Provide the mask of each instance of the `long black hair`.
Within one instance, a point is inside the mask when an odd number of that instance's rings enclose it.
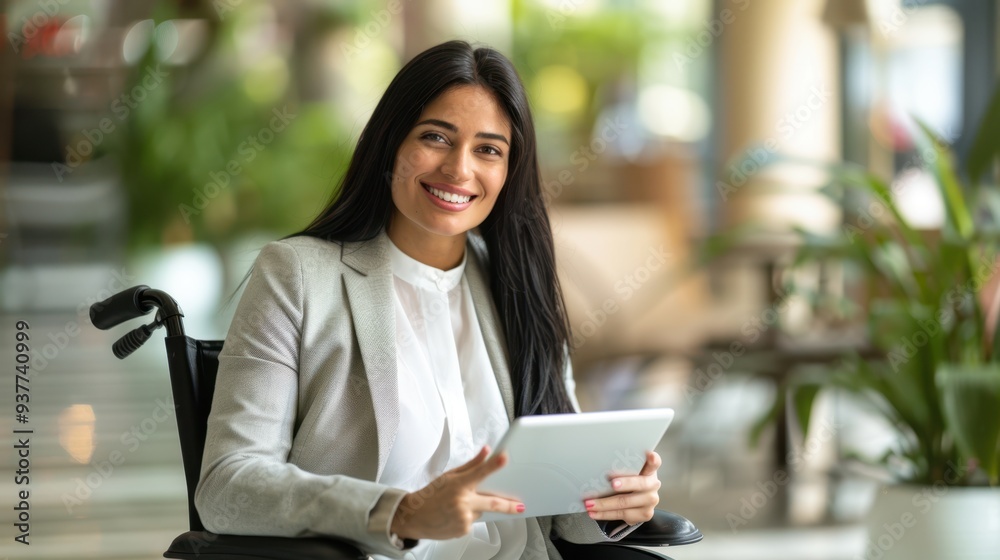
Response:
[[[570,328],[556,271],[551,228],[542,195],[535,132],[526,93],[513,64],[499,52],[488,47],[474,48],[465,41],[450,41],[425,50],[406,64],[392,80],[363,131],[335,197],[305,229],[284,237],[310,236],[332,241],[362,241],[372,239],[387,227],[393,211],[390,184],[398,149],[415,124],[424,107],[448,89],[462,85],[480,86],[490,91],[510,122],[512,136],[506,180],[493,209],[478,229],[489,251],[485,265],[490,281],[491,293],[500,317],[507,345],[517,416],[574,411],[563,378],[568,359]]]

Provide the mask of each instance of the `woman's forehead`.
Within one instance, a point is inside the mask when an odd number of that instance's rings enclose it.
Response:
[[[449,88],[425,106],[417,122],[429,119],[436,119],[445,121],[455,125],[461,129],[463,124],[477,124],[481,126],[490,125],[496,132],[503,133],[508,137],[510,130],[509,119],[496,99],[493,93],[480,86],[472,85],[463,85]]]

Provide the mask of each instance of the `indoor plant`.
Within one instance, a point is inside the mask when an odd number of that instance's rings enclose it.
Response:
[[[802,244],[795,265],[831,258],[847,266],[867,294],[867,304],[817,299],[865,322],[872,353],[849,355],[832,369],[792,377],[774,405],[777,412],[791,399],[802,435],[807,434],[813,402],[820,391],[834,386],[853,394],[874,407],[901,434],[896,445],[877,461],[897,483],[881,488],[870,515],[864,558],[980,558],[984,551],[1000,549],[1000,329],[996,328],[1000,306],[998,246],[1000,239],[1000,199],[993,184],[989,189],[979,179],[991,176],[1000,141],[1000,93],[999,89],[978,131],[964,174],[956,171],[954,154],[923,125],[915,128],[914,136],[921,166],[932,175],[944,205],[944,222],[939,231],[920,231],[907,220],[893,196],[896,187],[852,163],[826,166],[834,181],[822,191],[842,204],[846,200],[861,201],[867,216],[848,216],[841,230],[826,236],[799,230]]]

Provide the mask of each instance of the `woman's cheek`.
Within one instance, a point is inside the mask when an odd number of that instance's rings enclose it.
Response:
[[[396,162],[395,176],[398,181],[404,181],[413,176],[416,170],[420,168],[421,164],[425,161],[426,157],[422,150],[418,147],[409,147],[402,150]]]

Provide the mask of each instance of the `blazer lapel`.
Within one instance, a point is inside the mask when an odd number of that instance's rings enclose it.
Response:
[[[354,327],[372,399],[378,437],[378,462],[375,481],[380,478],[398,431],[399,415],[397,358],[395,344],[395,319],[392,296],[393,284],[386,236],[383,232],[374,239],[363,242],[347,242],[343,244],[341,259],[344,263],[356,270],[359,274],[345,274],[343,278],[351,310]]]
[[[470,232],[467,244],[467,250],[471,250],[472,259],[467,262],[466,275],[477,316],[497,382],[507,411],[509,422],[514,420],[514,399],[509,370],[506,343],[491,294],[486,272],[486,244],[478,234]]]

